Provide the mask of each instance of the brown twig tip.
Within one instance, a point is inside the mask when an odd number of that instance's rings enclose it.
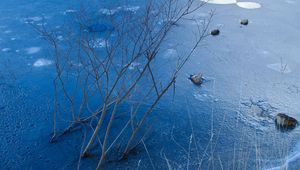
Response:
[[[81,154],[81,158],[90,158],[94,156],[88,152],[85,152]]]

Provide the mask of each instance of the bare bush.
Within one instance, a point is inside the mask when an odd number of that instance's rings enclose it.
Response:
[[[56,77],[53,82],[54,90],[53,136],[51,142],[79,126],[91,126],[91,134],[87,133],[88,142],[84,144],[81,157],[89,156],[96,142],[101,148],[100,158],[97,169],[104,163],[108,155],[112,152],[112,148],[120,146],[120,159],[125,159],[135,147],[141,143],[145,146],[143,139],[151,126],[153,122],[147,122],[154,108],[171,87],[175,88],[176,79],[179,72],[197,48],[202,40],[208,35],[207,31],[212,15],[200,21],[193,18],[192,14],[203,6],[203,2],[191,0],[170,0],[156,1],[149,1],[138,13],[126,12],[117,15],[112,13],[103,17],[97,21],[91,20],[84,9],[78,12],[76,20],[80,28],[76,30],[68,29],[62,30],[65,40],[60,40],[58,32],[49,30],[44,27],[34,26],[40,34],[44,38],[53,46],[54,50]],[[169,34],[183,19],[189,19],[197,25],[192,45],[188,47],[187,52],[177,57],[171,70],[161,76],[161,72],[156,70],[160,60],[161,50]],[[71,120],[63,132],[57,130],[57,116],[66,117],[70,116]],[[98,31],[89,29],[89,25],[100,22],[108,23],[112,29]],[[116,119],[121,116],[126,120],[121,123]],[[122,108],[125,104],[129,108],[125,112]]]

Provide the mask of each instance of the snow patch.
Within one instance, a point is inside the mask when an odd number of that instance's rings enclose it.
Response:
[[[33,66],[35,67],[39,67],[48,66],[53,64],[53,61],[47,59],[42,58],[38,59],[38,60],[34,62]]]
[[[177,57],[178,54],[176,50],[174,49],[167,49],[165,53],[164,54],[164,58],[173,58]]]
[[[37,53],[42,49],[39,47],[31,47],[26,49],[27,54],[33,54]]]
[[[122,10],[132,12],[134,13],[137,12],[140,8],[140,6],[126,6],[122,8],[124,9]]]
[[[122,6],[112,9],[103,8],[99,10],[99,14],[100,13],[104,15],[113,15],[122,10],[125,11],[135,13],[140,9],[140,6]]]
[[[216,4],[234,4],[238,2],[235,0],[200,0],[203,1],[207,3]]]
[[[64,15],[72,13],[76,13],[78,11],[73,9],[72,9],[68,9],[64,11]]]
[[[100,13],[104,15],[113,15],[118,11],[118,7],[117,9],[109,9],[103,8],[99,10]]]
[[[101,39],[98,39],[90,41],[90,45],[94,48],[103,48],[109,46],[109,45],[108,41],[100,38]]]
[[[237,5],[242,8],[247,9],[256,9],[261,8],[261,5],[259,3],[253,2],[237,2]]]
[[[12,50],[9,48],[4,48],[3,47],[2,52],[8,52]]]
[[[133,70],[137,67],[141,65],[140,63],[136,62],[132,62],[128,68],[129,70]]]
[[[216,98],[212,95],[204,93],[203,94],[198,92],[194,92],[193,96],[194,96],[195,99],[202,102],[205,101],[211,101],[218,102],[219,100],[220,99]]]
[[[61,41],[65,39],[62,37],[64,36],[60,35],[56,37],[58,38],[57,39]]]
[[[43,20],[43,18],[38,16],[34,16],[32,17],[28,17],[23,19],[24,22],[28,24],[29,23],[38,22]]]

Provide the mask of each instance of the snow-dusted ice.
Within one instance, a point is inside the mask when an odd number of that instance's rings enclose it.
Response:
[[[234,4],[238,1],[234,0],[202,0],[202,1],[213,4]]]
[[[33,54],[38,53],[41,49],[41,47],[29,47],[31,48],[27,48],[25,49],[27,54]]]
[[[39,67],[48,66],[53,64],[53,62],[54,61],[43,58],[41,58],[37,60],[33,63],[34,68],[35,67]]]
[[[256,9],[261,8],[261,5],[259,3],[253,2],[237,2],[237,5],[242,8],[249,9]]]

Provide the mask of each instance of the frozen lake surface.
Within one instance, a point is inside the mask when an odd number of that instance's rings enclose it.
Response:
[[[188,62],[177,79],[175,99],[170,93],[166,95],[155,110],[157,121],[145,143],[148,147],[149,155],[141,148],[139,153],[130,157],[125,161],[105,164],[105,169],[153,169],[149,156],[154,164],[155,169],[167,169],[168,165],[175,169],[196,169],[200,163],[201,169],[274,169],[288,168],[296,170],[300,168],[300,130],[297,128],[287,133],[282,133],[275,128],[274,117],[278,112],[284,112],[300,121],[300,51],[299,47],[300,41],[300,2],[295,0],[249,0],[245,1],[223,0],[212,0],[196,13],[195,17],[206,17],[212,9],[216,11],[210,29],[220,28],[220,35],[206,38],[201,46]],[[51,56],[52,49],[37,34],[30,23],[60,28],[78,12],[81,4],[88,1],[75,1],[41,0],[37,1],[4,0],[0,2],[0,114],[0,169],[77,169],[83,135],[81,132],[71,133],[54,144],[49,143],[52,130],[53,96],[54,60]],[[180,54],[180,47],[189,42],[193,36],[190,30],[196,27],[190,20],[183,20],[171,33],[164,51],[161,55],[162,63],[173,62],[174,56]],[[110,15],[124,11],[136,13],[144,3],[136,0],[98,2],[90,0],[97,5],[88,8],[97,9],[100,15]],[[188,74],[202,72],[206,80],[201,87],[195,86],[188,80]],[[98,157],[82,160],[80,168],[85,169],[94,169],[98,162]],[[103,39],[99,39],[92,44],[99,49],[108,45]],[[249,19],[249,25],[243,27],[239,23],[241,19]],[[59,116],[59,123],[68,122],[67,117]],[[130,69],[137,67],[140,63],[132,63]],[[103,26],[96,25],[93,29],[103,29]],[[167,66],[162,64],[162,68],[168,70]],[[60,34],[59,39],[65,39]]]

